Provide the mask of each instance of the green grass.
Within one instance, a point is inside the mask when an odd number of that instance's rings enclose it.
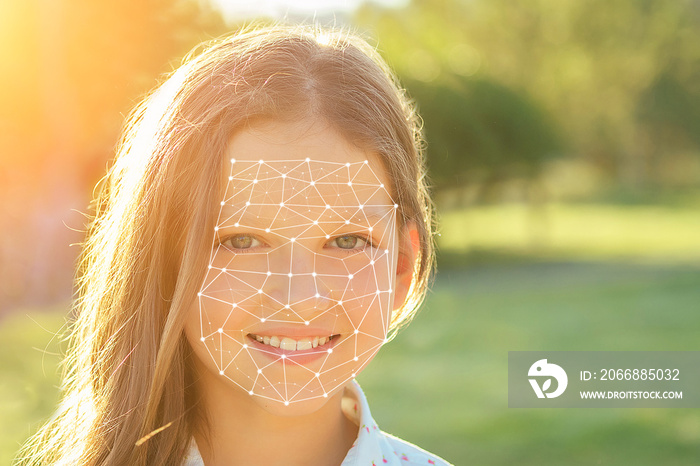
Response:
[[[441,271],[429,297],[415,321],[387,347],[360,377],[372,404],[375,417],[384,429],[414,442],[457,464],[522,465],[620,465],[697,464],[700,447],[700,409],[594,409],[520,410],[507,408],[507,352],[517,350],[611,350],[700,350],[700,206],[695,202],[670,205],[551,204],[536,211],[519,204],[481,207],[442,214],[439,242]]]
[[[439,454],[455,464],[524,465],[621,465],[697,465],[700,448],[700,409],[507,409],[507,352],[515,350],[700,350],[700,209],[683,206],[618,206],[584,205],[549,206],[547,215],[538,217],[520,206],[514,205],[443,214],[441,253],[444,265],[423,308],[416,320],[385,348],[359,378],[369,398],[376,421],[385,430]],[[52,334],[62,327],[66,308],[47,312],[22,312],[0,321],[0,464],[8,464],[20,444],[57,405],[57,342]]]
[[[629,206],[594,204],[551,204],[535,210],[523,204],[504,205],[476,207],[472,209],[447,212],[442,215],[439,242],[441,249],[454,253],[465,253],[472,250],[486,250],[506,252],[513,254],[534,253],[541,257],[554,258],[585,259],[631,259],[693,261],[700,259],[700,205],[660,206],[649,205]]]
[[[35,431],[42,421],[48,417],[56,407],[58,401],[59,369],[61,346],[60,339],[55,336],[61,329],[65,321],[66,308],[21,311],[0,321],[0,464],[9,465],[16,452],[29,435]]]
[[[523,465],[620,465],[697,464],[700,441],[700,409],[591,409],[521,410],[507,408],[507,352],[517,350],[696,350],[700,348],[700,267],[626,265],[602,263],[543,263],[447,270],[438,277],[434,290],[417,319],[380,353],[360,378],[380,427],[442,456],[456,464]]]

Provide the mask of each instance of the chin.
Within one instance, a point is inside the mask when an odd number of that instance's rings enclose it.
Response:
[[[281,417],[293,417],[310,415],[320,410],[329,403],[334,403],[338,396],[341,396],[345,385],[337,388],[326,397],[320,397],[311,395],[306,399],[291,402],[287,406],[283,401],[268,399],[263,396],[243,394],[248,396],[249,400],[263,410],[270,414]]]

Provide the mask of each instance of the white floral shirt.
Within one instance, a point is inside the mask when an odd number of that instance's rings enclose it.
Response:
[[[448,462],[416,446],[385,433],[380,430],[371,415],[366,398],[360,387],[355,381],[347,385],[342,404],[344,413],[359,426],[359,434],[341,465],[342,466],[413,466],[417,465],[426,466],[451,466]],[[197,447],[193,440],[182,466],[205,466]]]

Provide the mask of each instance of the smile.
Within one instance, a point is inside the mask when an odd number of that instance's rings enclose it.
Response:
[[[333,335],[320,337],[318,336],[302,338],[298,340],[289,337],[271,336],[264,336],[253,334],[248,334],[248,337],[257,341],[257,342],[287,351],[294,351],[309,350],[330,343],[333,339],[338,337],[340,335]]]

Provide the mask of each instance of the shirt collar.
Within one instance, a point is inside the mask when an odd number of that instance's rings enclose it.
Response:
[[[357,424],[359,428],[358,435],[341,466],[372,464],[367,462],[369,459],[378,458],[384,458],[383,454],[387,452],[386,438],[372,417],[367,400],[359,385],[353,381],[346,386],[345,393],[342,402],[343,411],[347,417]]]

